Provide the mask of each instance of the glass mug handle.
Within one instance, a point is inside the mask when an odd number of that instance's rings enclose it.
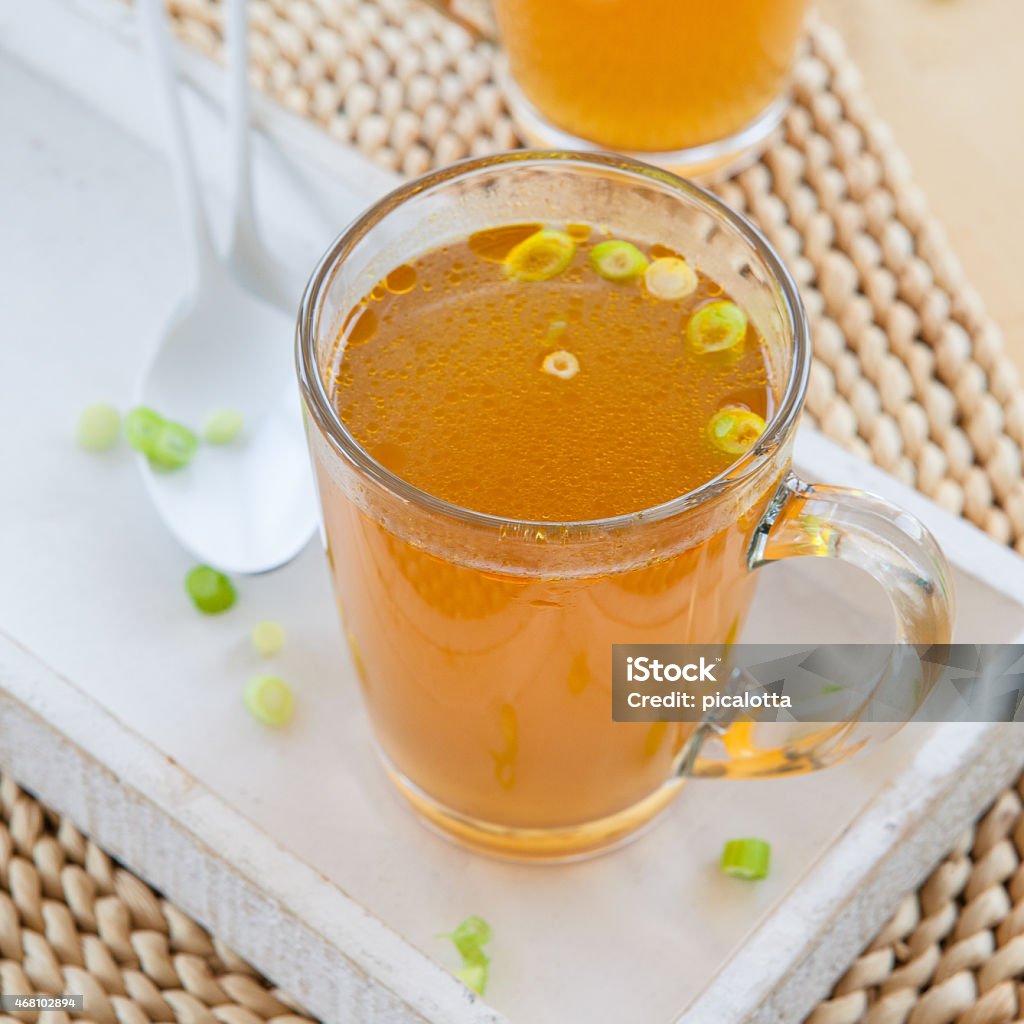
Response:
[[[780,487],[756,529],[748,553],[748,566],[753,570],[782,559],[807,556],[832,558],[864,569],[885,588],[896,616],[897,644],[926,645],[950,643],[955,606],[948,563],[927,529],[914,516],[881,498],[850,488],[809,484],[790,474]],[[703,722],[690,744],[677,773],[691,777],[757,777],[804,772],[830,766],[864,747],[868,740],[856,734],[859,721],[828,724],[781,747],[754,750],[748,743],[751,724]],[[721,756],[707,756],[703,749],[712,739],[720,740]],[[928,695],[929,685],[913,695],[915,712]]]

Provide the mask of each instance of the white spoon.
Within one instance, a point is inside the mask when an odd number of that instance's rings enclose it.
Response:
[[[168,323],[141,381],[139,402],[198,431],[209,412],[223,407],[239,411],[245,419],[243,434],[224,447],[203,444],[191,464],[174,472],[155,471],[142,459],[144,479],[154,504],[173,535],[200,560],[230,572],[255,573],[275,568],[293,558],[308,540],[316,522],[316,503],[302,427],[292,354],[294,319],[239,285],[215,253],[199,196],[195,172],[179,104],[161,0],[138,0],[142,32],[171,140],[171,162],[181,211],[191,243],[193,285]]]
[[[228,140],[234,204],[233,219],[226,262],[234,276],[253,293],[292,315],[298,309],[304,282],[290,267],[276,259],[262,242],[256,225],[251,176],[247,29],[247,0],[226,0],[225,18]]]

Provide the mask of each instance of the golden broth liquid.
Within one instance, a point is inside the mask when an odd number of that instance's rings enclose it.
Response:
[[[549,280],[519,280],[508,273],[508,252],[541,225],[510,225],[440,248],[392,271],[349,315],[340,333],[327,384],[343,423],[373,458],[409,483],[454,505],[504,518],[535,520],[536,544],[557,543],[558,524],[638,512],[677,497],[724,472],[738,457],[715,446],[707,428],[719,409],[737,407],[769,419],[774,395],[761,339],[751,325],[729,350],[701,354],[687,341],[686,328],[695,311],[729,297],[701,272],[694,293],[678,301],[651,296],[642,277],[623,282],[606,281],[590,264],[591,249],[605,237],[579,224],[565,228],[578,243],[569,265]],[[621,642],[726,642],[736,638],[753,588],[745,560],[749,537],[776,485],[754,494],[727,525],[671,556],[621,572],[562,579],[502,570],[481,571],[401,538],[347,498],[321,465],[319,473],[330,559],[345,628],[379,742],[391,765],[436,802],[462,817],[512,829],[570,829],[622,812],[660,790],[692,725],[618,723],[611,719],[611,644]],[[649,259],[669,252],[637,243]],[[575,359],[575,373],[565,372],[566,356]]]
[[[641,151],[669,151],[697,146],[732,136],[752,121],[783,91],[808,5],[805,0],[496,0],[495,9],[512,76],[529,100],[552,124],[577,136],[611,148]]]

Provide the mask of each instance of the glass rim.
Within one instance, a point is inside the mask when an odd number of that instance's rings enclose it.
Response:
[[[701,505],[735,488],[766,463],[788,438],[800,413],[810,367],[811,345],[807,317],[794,279],[768,240],[755,226],[708,190],[673,173],[624,156],[599,153],[524,149],[459,161],[402,184],[369,207],[337,236],[315,267],[303,293],[296,326],[296,364],[301,394],[319,429],[339,456],[394,497],[456,521],[487,528],[520,531],[563,529],[588,532],[606,532],[643,522],[659,522]],[[342,421],[319,373],[315,330],[325,289],[337,268],[365,235],[407,200],[498,167],[546,164],[611,170],[665,186],[720,216],[746,241],[769,270],[780,291],[789,320],[792,359],[783,396],[756,445],[752,449],[709,480],[677,496],[645,509],[598,518],[575,520],[544,520],[522,519],[481,512],[452,503],[415,486],[380,464],[359,444]]]

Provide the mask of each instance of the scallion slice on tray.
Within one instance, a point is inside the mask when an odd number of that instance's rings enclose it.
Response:
[[[720,863],[721,869],[726,875],[747,880],[757,880],[765,878],[769,874],[771,847],[767,841],[756,838],[738,838],[727,841],[723,850]]]

